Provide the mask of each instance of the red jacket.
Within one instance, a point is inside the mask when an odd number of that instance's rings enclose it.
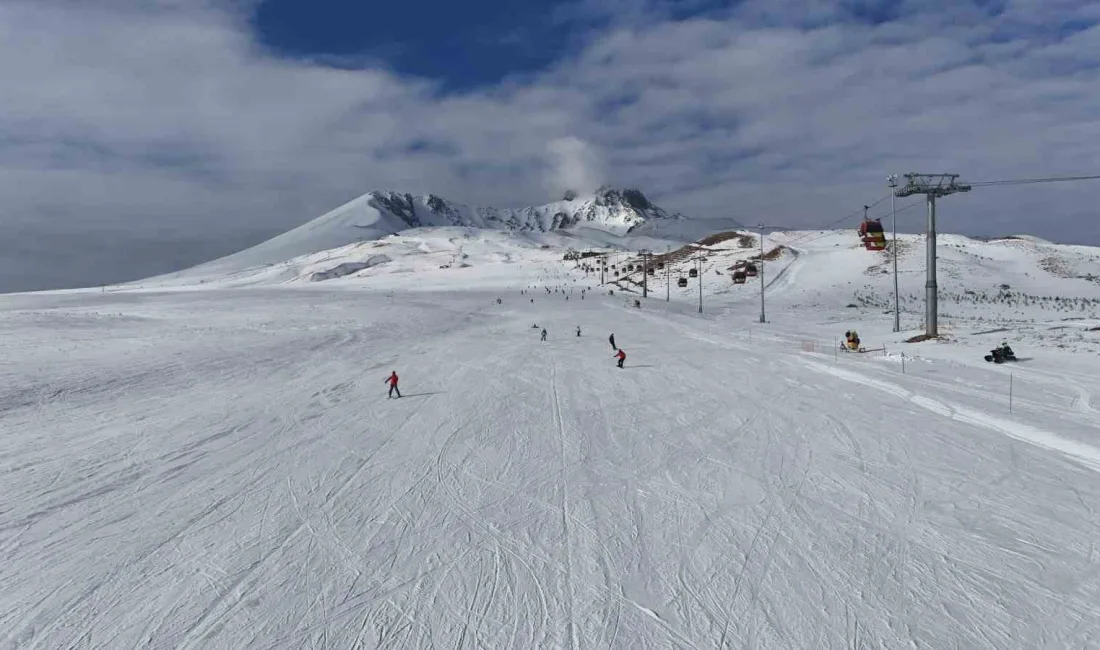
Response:
[[[398,383],[398,377],[395,371],[385,381],[389,383],[392,386],[396,386]]]
[[[620,359],[625,359],[626,355],[624,350],[620,349],[617,354],[616,357]]]

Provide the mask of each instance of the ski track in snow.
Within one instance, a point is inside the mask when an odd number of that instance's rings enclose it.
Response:
[[[624,307],[618,299],[555,300],[473,291],[419,295],[398,301],[373,293],[317,288],[23,297],[1,317],[5,359],[0,397],[0,644],[10,648],[565,647],[574,648],[1087,647],[1100,641],[1099,481],[1100,448],[1080,437],[1097,422],[1088,376],[1020,370],[1077,399],[1063,416],[1023,398],[1019,416],[990,412],[996,398],[974,384],[958,390],[936,377],[899,375],[869,363],[841,364],[795,351],[781,338],[729,336],[682,315]],[[89,308],[122,314],[113,327],[75,326],[66,316]],[[628,355],[625,369],[616,368],[605,337],[612,330]],[[397,369],[405,397],[387,401],[383,378]],[[542,343],[532,322],[549,329]]]
[[[1100,471],[1100,448],[1066,439],[1053,432],[1042,430],[958,405],[943,402],[915,393],[895,384],[869,378],[858,373],[813,362],[807,362],[806,365],[820,372],[874,388],[907,400],[937,415],[1000,432],[1019,440],[1066,454],[1096,471]]]

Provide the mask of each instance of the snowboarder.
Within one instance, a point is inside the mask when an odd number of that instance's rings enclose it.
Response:
[[[541,341],[545,341],[547,337],[547,332],[545,328],[541,330]]]
[[[612,355],[618,359],[617,367],[621,369],[624,367],[625,357],[626,359],[625,351],[619,349],[616,355]]]
[[[398,382],[399,380],[396,371],[392,371],[391,375],[383,381],[388,383],[390,387],[389,389],[388,398],[392,398],[395,391],[397,393],[397,397],[400,398],[401,394],[398,388]]]
[[[581,327],[579,326],[577,326],[576,331],[576,336],[579,337],[581,336]]]
[[[617,351],[618,349],[615,342],[614,334],[612,333],[609,338],[609,341],[612,348]]]

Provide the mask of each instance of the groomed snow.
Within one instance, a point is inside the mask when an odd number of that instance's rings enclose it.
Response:
[[[703,267],[704,314],[697,314],[698,285],[674,286],[687,263],[670,270],[669,303],[661,275],[650,278],[652,294],[635,310],[631,283],[609,290],[536,240],[433,231],[402,233],[370,252],[361,244],[291,261],[278,270],[120,289],[0,296],[0,645],[22,648],[559,647],[811,648],[852,647],[1084,648],[1100,644],[1100,366],[1092,324],[1097,283],[1085,278],[1096,251],[1018,241],[986,242],[944,237],[942,282],[947,340],[917,344],[901,342],[919,331],[920,305],[908,299],[899,334],[878,302],[890,296],[885,254],[856,250],[852,233],[779,233],[764,243],[791,247],[764,267],[769,323],[759,324],[759,279],[734,287],[724,269],[755,251],[718,244]],[[920,243],[913,237],[901,260],[903,297],[922,288]],[[371,254],[390,260],[337,279],[310,283],[309,275]],[[1024,360],[1014,366],[986,364],[980,354],[1007,338]],[[834,338],[853,326],[877,353],[838,354]],[[383,380],[394,369],[401,375],[402,400],[387,400]],[[616,369],[607,337],[611,332],[627,354],[626,369]],[[468,266],[440,269],[462,240]],[[1047,295],[1078,300],[1070,306],[1023,298]],[[1021,295],[998,301],[1003,283]]]

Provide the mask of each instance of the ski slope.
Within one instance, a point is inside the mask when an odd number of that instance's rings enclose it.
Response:
[[[838,289],[820,264],[830,245],[786,258],[772,285],[771,324],[757,325],[756,285],[737,287],[708,270],[705,314],[694,314],[695,284],[630,308],[633,297],[609,296],[589,278],[540,248],[513,263],[512,287],[496,266],[477,265],[460,276],[386,273],[384,264],[350,278],[221,289],[60,292],[0,297],[0,646],[22,648],[273,648],[321,647],[662,648],[1085,648],[1100,644],[1100,372],[1095,356],[1017,348],[1029,361],[1011,369],[973,360],[986,339],[909,347],[905,373],[894,355],[835,355],[831,337],[848,327],[850,286]],[[858,324],[867,341],[888,331],[882,313],[866,310]],[[627,354],[626,369],[616,369],[607,337],[612,332]],[[399,373],[403,399],[386,400],[384,378]],[[1018,381],[1011,414],[1004,389],[1011,371]]]

